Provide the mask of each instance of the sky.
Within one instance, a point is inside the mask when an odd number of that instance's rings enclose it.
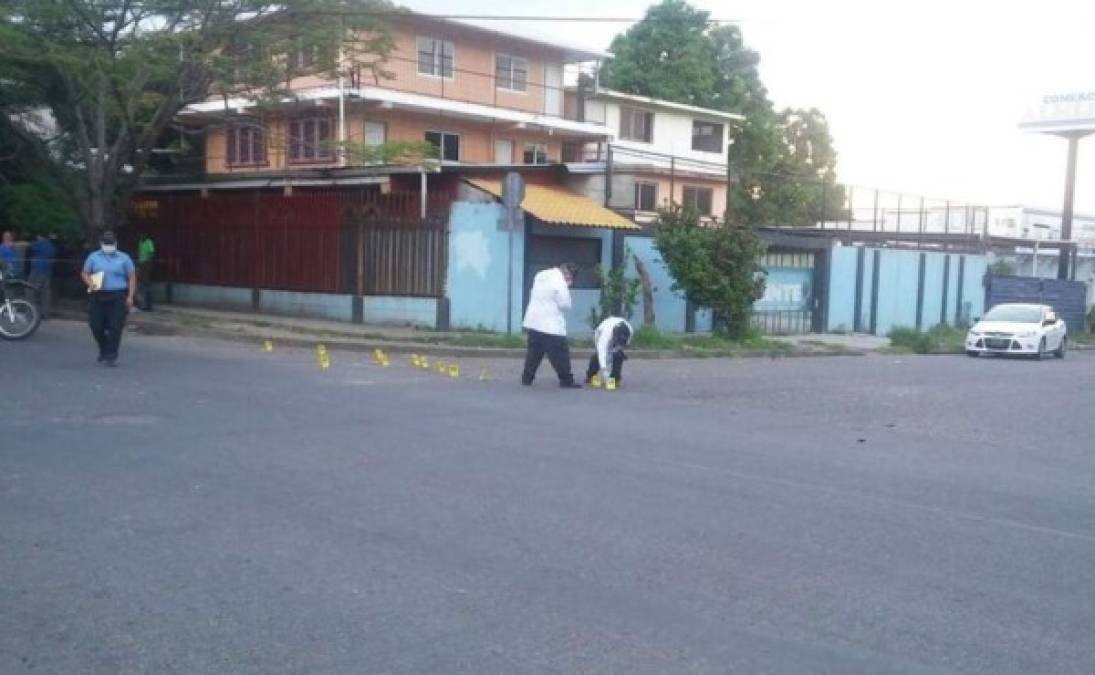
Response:
[[[747,46],[759,52],[761,76],[776,106],[817,107],[827,116],[839,156],[838,179],[852,184],[988,205],[1022,205],[1060,209],[1063,199],[1067,143],[1060,138],[1021,132],[1017,126],[1027,110],[1047,93],[1095,90],[1095,0],[1044,0],[1033,2],[966,0],[740,0],[691,0],[693,5],[710,11],[713,18],[738,20]],[[399,4],[425,13],[450,14],[641,18],[649,2],[630,0],[402,0]],[[625,31],[628,23],[491,22],[483,25],[590,48],[606,49],[616,33]],[[1080,143],[1076,211],[1095,213],[1095,137]]]

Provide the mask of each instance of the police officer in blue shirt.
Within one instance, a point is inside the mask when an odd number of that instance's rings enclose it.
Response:
[[[117,249],[117,241],[113,232],[108,230],[103,233],[100,239],[100,249],[91,253],[84,263],[81,278],[88,287],[91,299],[89,305],[89,325],[99,348],[99,363],[115,367],[127,313],[133,307],[134,297],[137,288],[135,268],[130,257]],[[101,286],[95,289],[93,275],[102,272]]]

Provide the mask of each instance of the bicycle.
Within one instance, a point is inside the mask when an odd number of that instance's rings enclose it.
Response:
[[[24,298],[13,297],[9,290],[12,286],[21,286],[33,292],[37,290],[36,286],[20,279],[11,277],[0,268],[0,339],[13,341],[27,338],[37,330],[41,322],[41,316],[36,304]]]

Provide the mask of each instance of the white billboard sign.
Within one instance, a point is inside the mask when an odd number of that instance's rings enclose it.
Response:
[[[1037,104],[1029,109],[1020,124],[1021,129],[1032,132],[1053,133],[1088,132],[1095,131],[1095,88],[1044,95]]]

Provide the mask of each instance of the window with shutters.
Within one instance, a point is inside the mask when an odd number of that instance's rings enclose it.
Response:
[[[332,139],[333,120],[328,117],[310,117],[291,120],[288,125],[287,146],[288,158],[291,163],[310,163],[330,161],[334,159],[334,147]]]
[[[620,107],[620,130],[619,135],[621,139],[649,143],[653,142],[653,133],[654,113],[627,107]]]
[[[657,183],[635,182],[635,209],[641,211],[655,211],[657,207]]]
[[[527,59],[499,53],[496,57],[496,86],[501,89],[522,92],[527,91],[528,69],[528,63]]]
[[[687,209],[691,209],[702,216],[708,216],[712,215],[713,201],[713,189],[711,188],[685,186],[683,189],[683,206]]]
[[[452,42],[428,37],[417,37],[417,72],[421,75],[449,79],[453,79],[454,69],[454,46]]]
[[[694,120],[692,131],[692,150],[697,151],[716,153],[722,153],[723,149],[723,143],[724,129],[723,125],[709,122]]]
[[[525,143],[523,151],[523,164],[548,164],[547,148],[546,144],[538,143]]]
[[[450,161],[455,162],[460,160],[460,139],[459,135],[447,132],[427,131],[425,134],[425,140],[438,148],[438,158],[444,161]]]
[[[262,166],[267,164],[264,128],[256,124],[238,123],[228,127],[226,137],[226,164],[230,167],[253,166]]]

